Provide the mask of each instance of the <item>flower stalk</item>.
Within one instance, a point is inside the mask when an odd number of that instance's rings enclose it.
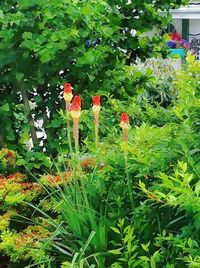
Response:
[[[65,83],[64,86],[64,98],[66,105],[66,111],[70,111],[70,109],[71,101],[73,97],[71,84],[69,83]]]
[[[93,105],[92,109],[94,114],[94,118],[95,130],[95,141],[96,147],[98,147],[99,137],[99,115],[101,107],[100,104],[100,96],[94,96],[92,97],[93,101]]]
[[[129,123],[129,119],[128,114],[124,113],[122,113],[120,119],[120,126],[122,129],[122,141],[126,143],[128,142],[128,135]]]
[[[73,136],[75,144],[75,149],[77,154],[79,151],[79,119],[81,115],[81,100],[80,96],[75,96],[72,102],[71,111],[71,116],[73,120]]]
[[[131,207],[133,211],[134,205],[132,193],[132,186],[131,181],[129,176],[128,167],[128,137],[129,121],[129,117],[127,113],[122,113],[120,119],[120,126],[122,129],[122,149],[124,153],[125,166],[127,182],[129,194],[130,201],[131,203]]]
[[[71,101],[73,97],[71,84],[69,83],[65,83],[64,86],[64,90],[63,95],[64,93],[64,98],[66,106],[67,118],[67,131],[68,143],[71,156],[73,153],[72,145],[71,140],[70,127],[69,116],[71,104]]]

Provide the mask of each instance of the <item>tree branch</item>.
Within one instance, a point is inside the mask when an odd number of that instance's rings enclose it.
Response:
[[[39,143],[36,132],[33,118],[31,114],[31,111],[28,98],[27,92],[24,85],[23,81],[21,81],[17,83],[19,83],[20,91],[22,96],[24,107],[24,113],[27,119],[28,119],[28,123],[30,127],[30,132],[32,141],[34,146],[38,146],[39,144]]]

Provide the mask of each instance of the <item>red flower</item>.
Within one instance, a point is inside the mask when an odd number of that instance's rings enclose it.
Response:
[[[80,107],[79,103],[73,102],[71,107],[71,111],[80,111]]]
[[[128,137],[129,121],[129,117],[127,113],[122,113],[120,119],[120,126],[122,129],[122,138],[123,142],[128,142]]]
[[[94,96],[92,97],[93,101],[93,106],[100,106],[100,96]]]
[[[94,113],[97,114],[99,113],[101,108],[100,105],[100,96],[94,96],[92,97],[93,101],[93,107],[92,108]]]
[[[120,118],[120,122],[125,122],[123,123],[129,124],[129,117],[127,113],[122,113]]]
[[[94,117],[95,129],[95,138],[96,146],[98,145],[99,135],[98,136],[99,128],[99,113],[101,108],[100,103],[100,96],[93,96],[92,98],[93,102],[93,106],[92,109],[94,113]]]
[[[182,41],[182,38],[180,34],[178,33],[172,33],[171,32],[170,37],[173,41],[178,41],[178,42]]]
[[[72,102],[71,109],[71,115],[73,119],[76,119],[80,117],[81,113],[81,100],[80,96],[76,95],[73,100]]]
[[[65,83],[64,86],[64,99],[66,103],[66,110],[69,111],[70,109],[70,103],[73,97],[71,85],[70,83]]]
[[[120,119],[120,127],[122,128],[123,132],[123,140],[126,141],[128,140],[128,136],[129,122],[129,117],[127,113],[122,113]]]
[[[76,95],[73,100],[72,102],[71,111],[79,111],[81,108],[81,100],[80,96]]]
[[[72,93],[72,88],[70,83],[65,83],[64,86],[64,93]]]

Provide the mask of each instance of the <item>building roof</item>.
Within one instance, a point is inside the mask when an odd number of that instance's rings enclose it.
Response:
[[[200,1],[190,1],[189,4],[192,5],[200,5]]]
[[[172,17],[175,19],[200,19],[200,0],[198,1],[190,1],[188,6],[186,6],[179,8],[180,9],[171,10]]]

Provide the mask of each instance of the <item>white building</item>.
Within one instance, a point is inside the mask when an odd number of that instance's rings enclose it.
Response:
[[[197,60],[200,60],[200,0],[198,1],[190,1],[190,2],[189,6],[182,7],[176,10],[172,10],[171,13],[173,18],[173,22],[172,23],[175,28],[177,32],[181,34],[183,39],[188,40],[195,51],[196,53]]]

